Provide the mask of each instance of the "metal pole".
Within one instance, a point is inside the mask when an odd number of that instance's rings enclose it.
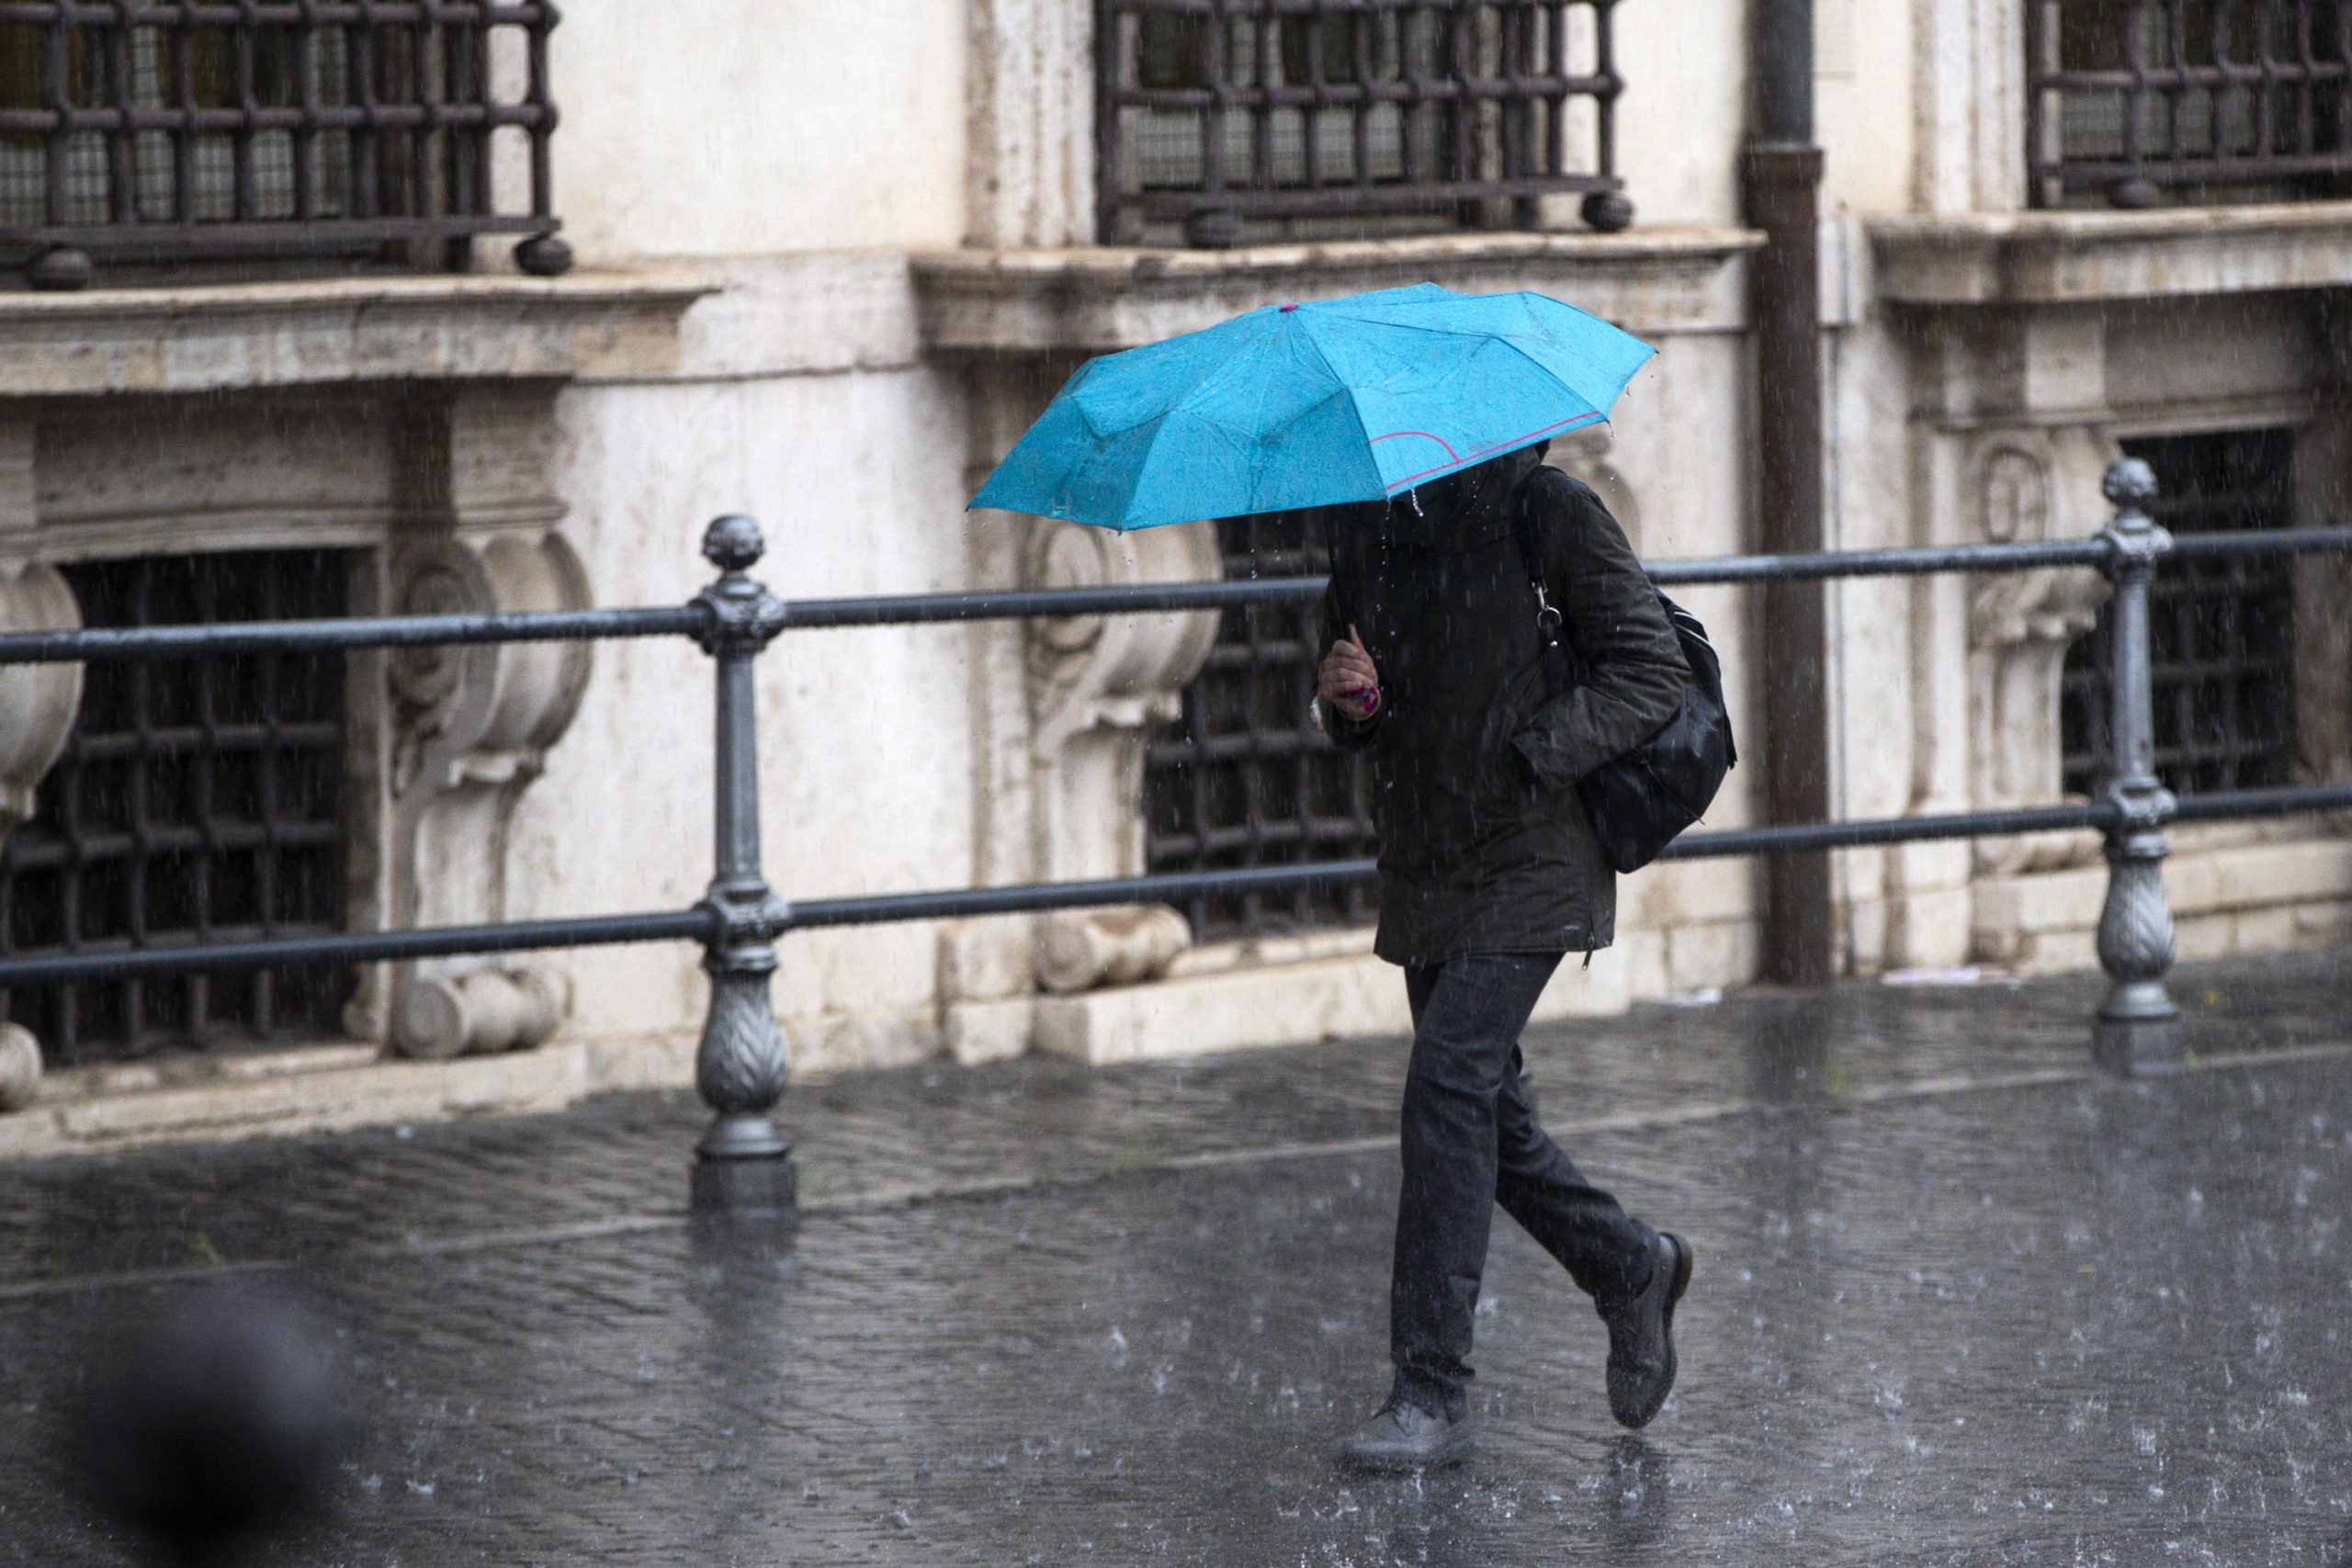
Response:
[[[692,1207],[698,1212],[786,1214],[794,1209],[795,1187],[789,1144],[769,1117],[786,1083],[786,1061],[772,1005],[769,979],[776,965],[774,941],[787,918],[786,906],[766,886],[761,863],[754,674],[758,655],[784,626],[784,604],[745,573],[765,552],[759,528],[749,517],[731,515],[715,519],[705,535],[701,551],[722,573],[695,601],[710,613],[700,643],[716,662],[715,874],[705,901],[714,917],[704,965],[711,977],[709,1006],[697,1055],[696,1088],[716,1116],[699,1145],[692,1182]]]
[[[2169,535],[2146,512],[2158,490],[2154,473],[2143,461],[2128,457],[2109,468],[2102,490],[2118,512],[2101,537],[2109,548],[2105,570],[2113,586],[2111,607],[2110,725],[2111,774],[2107,793],[2118,814],[2105,832],[2109,877],[2098,937],[2098,958],[2113,983],[2094,1025],[2094,1058],[2103,1067],[2130,1076],[2178,1071],[2185,1057],[2180,1016],[2163,982],[2175,953],[2175,931],[2162,875],[2166,849],[2164,825],[2175,816],[2177,801],[2154,775],[2149,587],[2158,562],[2172,546]]]
[[[1819,197],[1826,154],[1815,140],[1813,0],[1760,0],[1750,11],[1754,68],[1750,133],[1743,162],[1748,220],[1767,237],[1751,263],[1755,328],[1759,545],[1772,554],[1817,553],[1824,546],[1822,336],[1819,289]],[[1768,818],[1782,822],[1817,822],[1830,815],[1832,769],[1826,590],[1817,582],[1781,581],[1763,592],[1763,643],[1774,652],[1762,667],[1762,760]],[[1838,959],[1831,861],[1826,852],[1779,855],[1767,866],[1763,960],[1767,977],[1785,984],[1821,985],[1832,978]]]

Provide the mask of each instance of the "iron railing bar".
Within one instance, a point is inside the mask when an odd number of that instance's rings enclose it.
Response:
[[[187,974],[219,969],[351,964],[492,953],[682,940],[711,941],[720,920],[707,907],[686,910],[364,932],[207,945],[174,946],[0,958],[0,987]]]
[[[2352,552],[2352,527],[2309,527],[2291,529],[2173,534],[2169,555],[2178,558],[2201,558],[2266,555]]]
[[[709,626],[707,610],[690,605],[120,628],[0,634],[0,664],[132,659],[221,652],[298,652],[325,649],[699,635]],[[1319,598],[1327,580],[1322,576],[802,601],[782,610],[784,629],[813,629],[1294,604]],[[1661,585],[1721,585],[1796,579],[2027,570],[2052,565],[2096,566],[2107,560],[2108,546],[2090,540],[1660,560],[1650,564],[1650,576]],[[2185,558],[2352,551],[2352,528],[2308,528],[2184,536],[2175,538],[2172,554]]]
[[[0,665],[135,659],[226,653],[292,653],[337,649],[699,635],[709,626],[708,611],[693,604],[673,606],[307,620],[0,634]]]
[[[786,931],[1142,903],[1178,903],[1208,897],[1269,896],[1374,880],[1377,862],[1360,860],[1007,886],[865,896],[795,902],[784,921]],[[2120,819],[2119,807],[2098,801],[2017,809],[1722,830],[1686,835],[1668,848],[1661,859],[1713,858],[1955,839],[2004,837],[2056,830],[2102,829]],[[2183,799],[2177,816],[2185,820],[2352,807],[2352,784],[2233,792]]]
[[[1319,575],[1257,580],[799,601],[786,606],[786,630],[1224,608],[1302,603],[1319,598],[1328,579]],[[1654,581],[1665,586],[1713,585],[1819,578],[2021,571],[2056,565],[2099,566],[2108,559],[2109,546],[2098,538],[2085,540],[1656,560],[1646,568]],[[2177,538],[2175,553],[2190,556],[2352,550],[2352,529],[2314,528],[2199,536],[2191,548]]]
[[[2352,809],[2352,782],[2329,784],[2286,786],[2210,792],[2178,797],[2174,814],[2175,821],[2211,821]]]

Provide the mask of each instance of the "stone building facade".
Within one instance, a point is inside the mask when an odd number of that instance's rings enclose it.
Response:
[[[1656,558],[1739,552],[1758,537],[1751,264],[1738,180],[1750,62],[1740,4],[1694,20],[1635,0],[1213,8],[1144,0],[716,0],[652,8],[582,0],[552,29],[481,21],[469,42],[367,68],[420,102],[491,104],[481,117],[417,118],[405,163],[383,149],[405,120],[353,108],[351,39],[219,43],[217,104],[198,51],[179,91],[137,85],[154,38],[130,38],[119,73],[0,36],[0,227],[28,282],[0,294],[0,622],[12,628],[237,615],[673,603],[696,590],[700,523],[724,510],[763,520],[768,581],[786,599],[1312,570],[1317,521],[1184,525],[1123,536],[962,509],[963,499],[1079,362],[1266,303],[1415,281],[1555,294],[1658,346],[1609,426],[1555,448]],[[2118,0],[1816,0],[1829,547],[2085,536],[2107,461],[2139,450],[2182,499],[2176,527],[2336,523],[2352,470],[2343,307],[2352,277],[2352,101],[2340,85],[2211,89],[2157,6]],[[13,949],[684,907],[708,875],[708,667],[690,647],[647,642],[403,654],[169,679],[51,666],[0,671],[0,882]],[[770,882],[794,897],[1358,853],[1364,829],[1345,771],[1306,729],[1304,638],[1278,618],[1169,617],[790,634],[761,671]],[[690,950],[649,947],[9,999],[11,1023],[48,1057],[46,1137],[95,1139],[148,1122],[121,1106],[206,1077],[247,1085],[227,1123],[542,1101],[608,1083],[681,1082],[705,987]],[[1363,904],[1336,901],[886,927],[789,938],[775,992],[799,1071],[1046,1050],[1100,1061],[1399,1027],[1403,988],[1370,954]],[[1845,818],[2045,803],[2075,787],[2100,716],[2083,666],[2104,591],[2093,573],[1868,581],[1831,588],[1832,803]],[[2177,788],[2342,778],[2352,767],[2352,581],[2317,560],[2177,592],[2159,682]],[[1855,975],[1973,963],[2028,972],[2089,965],[2102,877],[2091,837],[1845,851],[1833,863],[1839,966]],[[2352,843],[2340,821],[2294,820],[2179,832],[2169,878],[2186,956],[2263,951],[2352,936]],[[1553,1016],[1750,981],[1759,968],[1760,879],[1742,862],[1661,866],[1627,884],[1618,948],[1554,987]],[[490,214],[448,271],[457,221],[334,230],[267,218],[269,162],[343,218],[399,206],[352,171],[407,181],[405,212]],[[1760,640],[1747,594],[1693,591],[1752,725]],[[2225,55],[2265,51],[2264,0],[2208,0]],[[277,104],[276,118],[200,133],[194,108]],[[1740,772],[1715,820],[1757,821],[1758,780]],[[2075,81],[2121,62],[2141,69],[2130,94]],[[143,91],[147,142],[105,117]],[[59,206],[67,175],[114,197]]]

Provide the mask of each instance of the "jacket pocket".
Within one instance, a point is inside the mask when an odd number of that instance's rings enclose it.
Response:
[[[1479,829],[1483,833],[1523,820],[1545,792],[1533,778],[1512,744],[1516,737],[1548,700],[1543,661],[1539,659],[1518,669],[1505,683],[1484,725],[1479,749],[1477,783],[1474,795]]]

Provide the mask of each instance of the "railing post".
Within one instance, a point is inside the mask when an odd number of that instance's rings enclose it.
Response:
[[[716,664],[715,875],[704,903],[713,917],[705,962],[712,987],[696,1063],[696,1089],[717,1114],[696,1150],[691,1204],[697,1211],[785,1214],[795,1205],[790,1145],[768,1116],[786,1084],[786,1062],[769,993],[776,963],[773,941],[784,928],[788,909],[765,884],[761,860],[754,674],[758,654],[782,629],[782,603],[745,573],[764,553],[758,525],[747,516],[719,516],[707,528],[701,549],[722,575],[695,601],[709,611],[709,623],[698,638]]]
[[[2180,1015],[2163,984],[2175,953],[2175,931],[2162,877],[2166,847],[2164,829],[2177,803],[2154,775],[2149,590],[2157,562],[2171,547],[2170,535],[2147,513],[2157,490],[2154,474],[2143,460],[2126,457],[2109,468],[2102,489],[2117,513],[2101,537],[2109,548],[2104,569],[2114,589],[2110,611],[2110,776],[2106,794],[2118,813],[2106,829],[2109,877],[2098,937],[2098,957],[2113,984],[2094,1024],[2094,1058],[2100,1066],[2128,1076],[2178,1071],[2184,1056]]]

